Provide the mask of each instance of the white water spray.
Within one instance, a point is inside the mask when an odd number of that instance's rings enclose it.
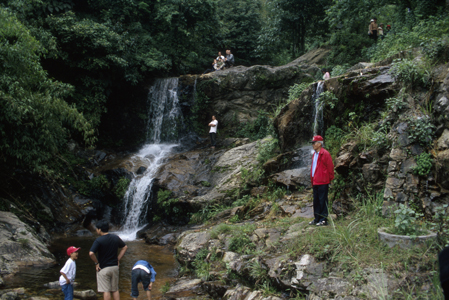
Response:
[[[313,136],[318,135],[319,132],[323,125],[323,111],[324,103],[321,103],[320,99],[319,98],[320,94],[323,92],[324,88],[324,83],[325,82],[321,81],[317,84],[316,90],[314,94],[312,99],[315,103],[314,117],[313,130]]]
[[[146,225],[146,216],[148,212],[151,196],[154,178],[165,159],[172,153],[172,149],[177,146],[176,142],[178,138],[178,129],[183,123],[182,114],[177,93],[178,78],[157,79],[155,83],[150,89],[148,98],[149,104],[147,131],[147,143],[133,158],[145,163],[147,170],[141,175],[137,176],[132,180],[124,197],[124,212],[125,220],[123,225],[121,231],[116,233],[124,240],[135,240],[137,232]]]

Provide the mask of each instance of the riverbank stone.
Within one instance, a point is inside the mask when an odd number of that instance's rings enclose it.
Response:
[[[51,254],[44,243],[38,236],[34,229],[24,223],[14,214],[10,212],[2,212],[0,214],[0,266],[2,275],[13,274],[19,271],[19,267],[28,266],[43,266],[50,265],[55,263],[55,258],[52,253]]]

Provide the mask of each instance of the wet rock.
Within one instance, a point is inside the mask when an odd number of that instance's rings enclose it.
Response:
[[[85,300],[92,300],[97,299],[97,294],[91,288],[90,290],[78,291],[74,291],[73,293],[75,298],[77,298]]]
[[[229,287],[228,285],[224,285],[221,281],[215,281],[211,282],[204,282],[202,285],[202,289],[208,293],[213,299],[221,299],[224,295]]]
[[[9,274],[13,274],[18,272],[20,266],[44,266],[56,263],[55,262],[55,258],[49,251],[41,239],[39,238],[34,229],[33,229],[21,221],[17,216],[10,212],[0,212],[0,267],[2,275]]]
[[[316,295],[324,299],[330,299],[334,297],[338,299],[337,297],[343,297],[347,295],[348,291],[352,286],[348,280],[341,278],[321,278],[315,281],[314,281],[312,285],[307,288]]]
[[[137,175],[141,175],[144,174],[147,169],[147,168],[142,166],[138,168],[136,172]]]
[[[125,177],[126,178],[131,181],[133,179],[134,175],[133,173],[124,168],[114,168],[116,169],[107,170],[102,173],[107,177],[108,181],[113,182],[111,183],[115,186],[121,178]]]
[[[209,110],[219,115],[222,126],[229,128],[235,128],[241,123],[256,120],[259,110],[269,111],[279,103],[285,102],[288,95],[288,90],[290,86],[296,83],[300,83],[304,80],[311,81],[315,73],[319,72],[319,68],[315,66],[310,66],[300,62],[292,62],[287,65],[276,67],[256,65],[249,67],[238,66],[219,72],[214,72],[201,76],[196,76],[198,85],[202,85],[202,90],[209,99]],[[187,75],[180,78],[181,82],[187,82],[192,76]]]
[[[344,153],[338,156],[335,160],[335,171],[339,174],[341,174],[345,176],[348,174],[349,170],[349,166],[352,161],[354,158],[355,157],[351,154],[353,153],[345,152]]]
[[[17,293],[15,292],[5,292],[7,293],[3,293],[0,298],[2,300],[17,300],[21,298],[17,295]]]
[[[251,293],[251,289],[240,284],[239,284],[233,289],[228,289],[224,295],[223,298],[223,300],[242,300],[247,299],[248,295]]]
[[[437,142],[437,149],[440,150],[445,150],[449,148],[449,129],[444,129],[443,133],[440,137]]]
[[[272,173],[281,171],[285,169],[291,164],[292,158],[295,154],[295,152],[285,152],[275,157],[270,159],[263,165],[263,169],[265,170],[266,174],[270,174]]]
[[[305,167],[297,169],[290,170],[286,170],[272,175],[271,179],[280,184],[282,184],[288,187],[298,188],[302,187],[311,188],[310,171],[310,167]]]
[[[435,159],[436,177],[436,181],[445,189],[449,189],[449,149],[438,152],[437,156]]]
[[[397,190],[401,188],[405,181],[405,180],[392,177],[388,177],[386,183],[386,188],[388,188],[394,191],[395,190]]]
[[[345,72],[348,72],[358,70],[360,70],[373,67],[374,65],[374,63],[362,62],[360,62],[351,67]]]
[[[319,263],[315,262],[315,258],[308,254],[302,255],[299,261],[294,263],[295,267],[295,273],[291,278],[291,285],[296,288],[304,290],[308,288],[311,284],[315,282],[322,277],[324,271],[325,263]]]
[[[239,256],[237,253],[228,251],[229,252],[225,252],[222,260],[224,261],[222,262],[231,262],[236,260],[240,257]]]
[[[250,192],[251,196],[255,197],[260,196],[261,196],[268,191],[268,187],[266,186],[258,186],[260,187],[256,187],[252,188]]]
[[[191,205],[196,207],[200,207],[204,205],[209,204],[214,201],[221,201],[226,199],[227,194],[242,187],[244,185],[241,174],[243,169],[250,172],[254,169],[258,162],[256,161],[259,147],[273,138],[269,137],[262,140],[230,149],[222,153],[218,158],[215,164],[213,164],[211,173],[209,171],[209,181],[212,187],[206,194],[202,195],[196,196],[188,200]]]
[[[403,173],[407,173],[412,172],[415,167],[417,167],[417,164],[414,158],[410,158],[401,163],[401,172]]]
[[[210,232],[196,232],[194,233],[189,233],[183,237],[181,242],[177,248],[177,251],[179,255],[179,260],[184,263],[194,261],[195,257],[199,250],[203,249],[208,243],[210,238]]]
[[[376,163],[371,163],[373,164],[364,164],[362,168],[362,173],[365,180],[370,183],[374,183],[377,182],[378,178],[379,178],[380,168]]]
[[[406,159],[407,155],[405,151],[403,149],[399,148],[393,148],[390,153],[390,158],[393,160],[400,161]]]
[[[181,292],[200,288],[200,285],[202,281],[201,279],[182,279],[178,281],[168,290],[167,294],[173,294]]]

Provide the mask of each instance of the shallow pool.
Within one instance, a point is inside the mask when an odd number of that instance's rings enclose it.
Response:
[[[77,261],[77,269],[76,280],[79,284],[74,290],[83,290],[92,289],[97,293],[95,266],[88,254],[95,237],[81,237],[79,238],[64,238],[55,240],[49,249],[56,257],[57,264],[51,267],[45,268],[25,268],[13,277],[5,281],[7,288],[16,287],[24,287],[30,292],[35,295],[61,299],[62,291],[59,296],[57,291],[50,291],[42,285],[46,283],[59,280],[59,271],[63,266],[68,258],[66,254],[66,249],[70,246],[82,247],[79,251],[79,257]],[[143,240],[127,241],[128,249],[125,255],[120,262],[120,280],[119,284],[121,299],[129,299],[131,290],[131,270],[136,261],[141,260],[147,260],[153,267],[157,273],[156,281],[153,285],[152,294],[152,298],[157,299],[162,296],[160,289],[164,286],[167,281],[171,281],[177,276],[177,265],[172,251],[165,247],[145,244]],[[139,285],[139,299],[146,298],[140,283]]]

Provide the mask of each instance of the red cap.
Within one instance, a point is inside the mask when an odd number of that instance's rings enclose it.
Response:
[[[67,248],[67,255],[70,256],[71,256],[72,253],[76,252],[81,248],[77,248],[73,246],[69,246],[71,247]]]
[[[319,141],[323,141],[323,137],[319,135],[315,136],[314,136],[312,141],[310,142],[313,143]]]

